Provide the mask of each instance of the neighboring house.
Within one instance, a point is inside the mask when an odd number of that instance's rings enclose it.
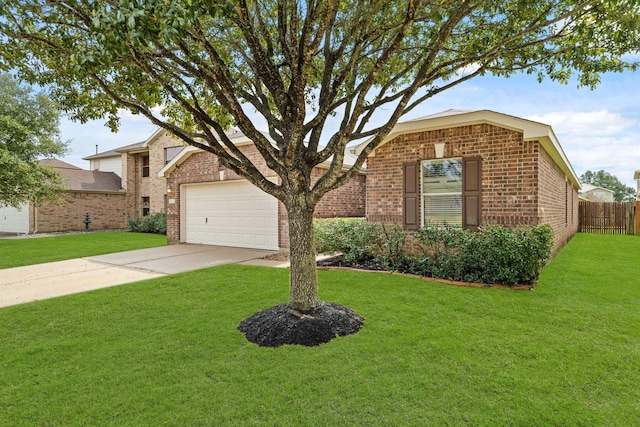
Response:
[[[168,202],[167,207],[167,237],[169,243],[193,243],[276,250],[289,246],[287,213],[282,203],[223,166],[213,154],[189,146],[172,159],[159,173],[167,179]],[[363,217],[365,213],[365,176],[361,173],[344,186],[326,194],[316,208],[314,215],[318,217]],[[252,142],[242,133],[238,131],[228,134],[231,140],[254,164],[266,176],[278,180],[277,175],[268,168]],[[316,168],[317,178],[322,171]]]
[[[366,216],[369,221],[402,223],[408,230],[415,230],[428,223],[453,224],[471,229],[490,224],[508,226],[550,224],[554,233],[553,252],[557,252],[578,230],[578,191],[580,184],[551,127],[547,125],[487,110],[474,111],[448,110],[427,117],[397,124],[387,138],[367,159],[367,197]],[[361,153],[366,141],[353,149],[355,154]]]
[[[637,195],[636,200],[639,201],[640,201],[640,170],[636,170],[634,174],[634,180],[638,181],[637,182]]]
[[[592,202],[614,202],[614,198],[615,192],[611,190],[589,184],[581,184],[582,189],[579,193],[580,199]]]
[[[90,170],[107,171],[117,174],[122,180],[122,186],[126,193],[126,212],[132,216],[140,215],[145,216],[152,212],[165,212],[167,200],[166,179],[158,176],[158,172],[184,148],[184,144],[163,129],[159,129],[144,141],[83,158],[90,161]]]
[[[0,232],[9,233],[39,233],[82,230],[86,227],[83,221],[88,212],[91,220],[90,229],[94,230],[105,229],[121,229],[126,227],[125,202],[125,194],[121,187],[121,178],[112,172],[88,171],[56,159],[40,160],[40,163],[54,168],[60,175],[68,188],[63,195],[63,203],[59,205],[48,203],[37,206],[30,204],[23,204],[20,209],[8,207],[0,208]]]

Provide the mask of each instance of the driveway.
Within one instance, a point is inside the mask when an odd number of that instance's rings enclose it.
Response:
[[[218,265],[239,263],[243,264],[285,267],[286,263],[261,260],[265,255],[276,253],[271,251],[201,245],[181,244],[123,252],[57,262],[5,269],[0,272],[0,307],[7,306],[81,292],[174,274]]]

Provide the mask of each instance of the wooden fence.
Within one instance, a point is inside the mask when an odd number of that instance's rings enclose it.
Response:
[[[635,216],[636,205],[640,206],[640,202],[611,203],[591,202],[581,202],[579,204],[579,231],[586,233],[611,234],[634,234],[636,230],[640,231],[640,227],[636,225],[638,219]]]

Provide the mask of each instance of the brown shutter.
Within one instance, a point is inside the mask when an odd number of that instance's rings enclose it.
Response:
[[[481,177],[481,157],[469,157],[462,160],[463,165],[462,169],[463,173],[463,187],[462,200],[463,218],[463,228],[475,230],[481,225],[481,188],[482,184]]]
[[[419,204],[420,196],[419,174],[420,168],[420,163],[410,163],[403,166],[403,220],[405,229],[410,230],[417,230],[420,226]]]

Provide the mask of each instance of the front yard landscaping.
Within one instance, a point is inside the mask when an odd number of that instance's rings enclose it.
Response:
[[[51,262],[83,257],[166,245],[166,236],[151,234],[124,232],[91,232],[89,233],[81,233],[40,237],[27,237],[15,239],[0,239],[0,269]]]
[[[366,318],[361,332],[315,347],[289,346],[268,348],[249,343],[237,328],[239,321],[257,311],[284,302],[288,294],[288,271],[283,269],[228,265],[60,298],[0,309],[0,425],[224,425],[333,426],[337,425],[538,426],[640,426],[640,262],[640,237],[578,234],[543,270],[535,291],[522,291],[456,287],[394,274],[341,271],[319,271],[321,298],[347,305]]]

